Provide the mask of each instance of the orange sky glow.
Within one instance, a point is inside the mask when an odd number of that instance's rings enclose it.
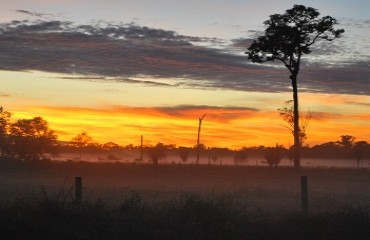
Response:
[[[14,117],[21,118],[30,118],[39,115],[44,117],[49,123],[51,128],[55,129],[60,140],[68,141],[78,133],[86,130],[96,142],[103,143],[112,141],[122,145],[134,144],[139,146],[140,135],[144,136],[145,144],[150,145],[159,142],[181,146],[194,146],[196,142],[198,118],[207,112],[207,114],[203,121],[201,136],[201,142],[210,147],[226,147],[237,149],[243,146],[256,146],[260,145],[271,146],[276,144],[291,145],[293,141],[288,129],[284,127],[284,123],[278,116],[276,111],[257,112],[248,110],[216,109],[205,108],[199,109],[170,111],[157,108],[133,108],[127,107],[100,109],[51,107],[40,107],[34,106],[28,108],[28,112],[14,112]],[[363,128],[368,126],[370,114],[362,114],[347,116],[343,116],[336,114],[314,114],[307,131],[309,145],[338,140],[340,135],[351,134],[359,140],[369,140],[367,135]]]
[[[0,82],[3,88],[0,95],[1,105],[8,111],[13,113],[13,120],[40,116],[47,120],[51,128],[55,130],[60,140],[69,141],[80,132],[87,131],[95,142],[104,143],[112,141],[124,146],[129,144],[140,145],[140,136],[144,135],[144,143],[149,146],[159,142],[181,146],[194,146],[196,142],[199,117],[206,113],[202,126],[201,142],[208,147],[225,147],[236,149],[246,146],[270,146],[281,144],[287,147],[293,144],[292,136],[277,111],[291,96],[291,92],[279,93],[267,93],[179,88],[147,86],[141,85],[92,81],[63,79],[59,74],[36,72],[2,72]],[[370,126],[370,116],[368,112],[370,96],[360,95],[305,93],[300,93],[300,102],[303,115],[309,110],[313,114],[307,132],[307,144],[312,145],[338,140],[341,135],[354,135],[358,141],[370,141],[367,130]]]

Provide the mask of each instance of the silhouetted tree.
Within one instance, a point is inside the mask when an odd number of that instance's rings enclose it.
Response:
[[[210,154],[212,155],[210,156],[213,162],[216,163],[219,157],[217,154],[213,153],[214,154]]]
[[[42,158],[47,153],[54,153],[57,143],[57,136],[54,131],[49,128],[47,121],[40,117],[36,117],[32,119],[22,119],[18,120],[10,125],[10,144],[11,154],[25,160],[37,160]]]
[[[294,158],[294,148],[293,146],[289,146],[289,148],[287,150],[287,158],[289,159],[290,163],[291,166],[292,164],[292,162]]]
[[[158,165],[159,161],[159,159],[165,157],[166,155],[167,148],[163,143],[159,143],[153,147],[150,147],[148,150],[148,155],[150,160],[152,161],[153,165]]]
[[[274,166],[276,167],[281,161],[282,157],[283,157],[284,149],[281,145],[277,145],[274,147],[269,147],[265,148],[265,156],[266,161],[271,167]]]
[[[209,161],[211,158],[214,163],[216,163],[218,159],[220,164],[221,165],[222,165],[222,161],[224,156],[229,152],[229,149],[225,148],[213,147],[208,149]],[[209,162],[210,164],[210,161]]]
[[[341,135],[340,137],[340,141],[337,141],[338,146],[339,144],[340,149],[339,149],[343,157],[348,158],[352,158],[353,156],[353,146],[355,139],[355,137],[350,135]]]
[[[246,162],[246,161],[248,158],[248,154],[247,149],[243,148],[237,151],[236,152],[233,159],[234,163],[237,164]]]
[[[300,136],[299,121],[298,98],[297,77],[300,69],[301,57],[305,54],[311,53],[311,46],[319,39],[331,41],[341,36],[344,31],[343,29],[334,29],[333,25],[337,24],[337,20],[329,16],[319,17],[320,13],[315,9],[310,7],[306,7],[302,5],[294,5],[292,9],[288,9],[284,14],[275,14],[270,16],[270,19],[264,22],[266,26],[265,35],[257,38],[251,45],[246,53],[251,60],[256,63],[261,63],[278,60],[282,62],[289,71],[293,90],[294,136],[294,168],[300,169]]]
[[[193,149],[195,150],[196,154],[196,159],[195,163],[198,164],[199,164],[199,160],[198,159],[203,155],[206,155],[207,151],[207,147],[204,144],[200,143],[196,145],[194,145]],[[199,154],[199,158],[198,157]]]
[[[200,153],[201,149],[200,137],[201,129],[202,122],[204,118],[206,115],[205,113],[203,116],[199,118],[198,130],[197,141],[197,156],[196,163],[199,164]]]
[[[70,144],[71,145],[77,148],[79,152],[79,159],[81,159],[82,155],[82,150],[83,148],[88,146],[88,144],[92,142],[92,137],[89,136],[87,132],[83,131],[71,139]]]
[[[190,152],[191,149],[186,147],[180,147],[182,146],[178,147],[178,152],[180,157],[183,163],[184,161],[184,164],[187,160],[189,156]]]
[[[3,153],[7,151],[7,140],[9,128],[9,123],[11,115],[11,113],[4,110],[3,107],[0,106],[0,156],[4,154]]]
[[[104,144],[103,143],[102,148],[105,150],[117,150],[121,149],[121,146],[113,142],[108,142]]]
[[[352,149],[353,147],[353,153],[355,157],[357,164],[357,168],[361,167],[360,166],[361,159],[365,157],[367,153],[367,151],[366,151],[369,147],[370,145],[365,141],[359,141],[354,143]]]
[[[341,135],[340,137],[340,141],[337,142],[342,146],[347,149],[351,149],[356,138],[354,136],[348,135]]]
[[[289,100],[285,102],[283,107],[278,109],[279,117],[280,115],[283,119],[288,125],[286,126],[291,132],[294,138],[294,115],[293,104],[293,100]],[[300,121],[299,128],[299,138],[301,147],[307,138],[306,130],[313,114],[309,110],[305,116],[300,115],[299,117]]]

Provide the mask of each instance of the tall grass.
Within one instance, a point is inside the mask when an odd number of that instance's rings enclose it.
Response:
[[[97,200],[93,202],[85,201],[80,204],[64,198],[57,198],[43,197],[37,200],[17,200],[10,204],[4,204],[0,206],[0,239],[7,239],[134,239],[157,240],[176,239],[180,240],[235,239],[319,239],[331,239],[335,240],[348,239],[370,239],[370,216],[368,210],[357,208],[345,208],[334,212],[304,216],[298,213],[291,213],[280,216],[274,216],[267,212],[250,212],[232,196],[228,195],[210,196],[202,196],[195,194],[182,194],[170,200],[163,202],[145,202],[140,195],[134,192],[120,203],[113,205]]]

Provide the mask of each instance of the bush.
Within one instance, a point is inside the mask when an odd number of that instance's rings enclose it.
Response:
[[[265,148],[265,158],[267,162],[270,166],[275,166],[275,167],[280,163],[283,156],[284,150],[285,149],[281,146],[277,145],[274,147],[269,147]]]

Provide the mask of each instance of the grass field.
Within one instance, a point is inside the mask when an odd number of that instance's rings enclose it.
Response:
[[[370,196],[369,189],[370,177],[369,170],[337,169],[305,169],[298,171],[288,168],[279,168],[236,166],[178,165],[139,165],[116,163],[58,162],[38,162],[34,163],[2,164],[0,170],[0,239],[140,239],[151,240],[182,239],[186,240],[229,239],[316,239],[370,239]],[[309,196],[309,215],[301,214],[300,195],[300,179],[301,175],[308,176]],[[82,202],[75,202],[74,181],[75,176],[82,176],[83,194]]]
[[[0,170],[0,202],[10,202],[16,199],[35,199],[46,195],[50,198],[64,198],[69,200],[74,198],[74,178],[79,175],[83,180],[83,200],[99,200],[111,204],[119,203],[133,192],[139,193],[144,200],[150,202],[166,201],[185,193],[197,194],[203,196],[216,196],[225,195],[232,196],[250,210],[280,212],[295,212],[300,210],[300,175],[308,176],[309,196],[309,204],[310,212],[320,212],[335,211],[340,208],[348,206],[370,208],[370,170],[338,169],[304,169],[300,171],[295,171],[290,168],[280,168],[237,166],[179,165],[160,165],[156,167],[151,165],[109,163],[65,162],[46,162],[37,164],[23,165],[10,168],[4,168]]]

